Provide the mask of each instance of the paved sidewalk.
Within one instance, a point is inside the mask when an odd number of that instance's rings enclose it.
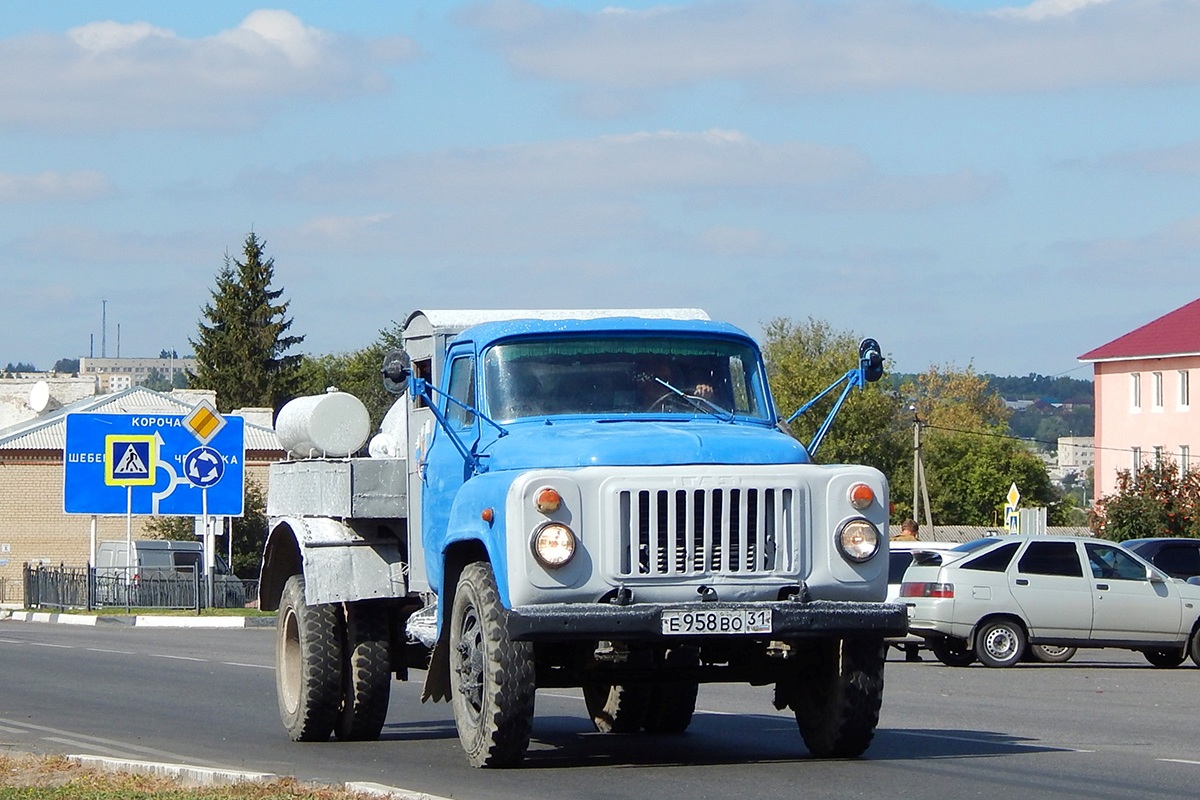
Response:
[[[251,617],[239,616],[197,616],[175,615],[104,615],[16,610],[0,608],[0,621],[31,622],[87,626],[108,625],[119,625],[139,627],[204,628],[249,628],[274,627],[277,621],[274,616]]]

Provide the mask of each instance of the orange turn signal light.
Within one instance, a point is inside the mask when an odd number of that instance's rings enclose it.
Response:
[[[856,483],[850,488],[848,497],[851,505],[857,510],[863,510],[867,508],[874,502],[875,494],[872,488],[864,483]]]
[[[535,495],[535,506],[540,513],[547,514],[557,511],[562,506],[562,499],[559,493],[554,489],[549,487],[545,487],[538,490]]]

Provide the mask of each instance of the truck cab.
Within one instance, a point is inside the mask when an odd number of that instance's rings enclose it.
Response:
[[[883,640],[906,630],[903,608],[886,604],[888,487],[883,475],[870,467],[814,464],[808,449],[782,429],[769,391],[761,351],[749,335],[692,309],[623,312],[416,312],[405,322],[404,350],[384,362],[384,380],[399,396],[365,458],[350,452],[284,462],[273,473],[267,508],[272,518],[262,576],[263,608],[280,608],[280,710],[292,738],[374,738],[386,680],[413,667],[426,670],[423,699],[451,701],[463,748],[475,766],[503,766],[520,760],[528,743],[537,688],[582,687],[592,721],[600,731],[683,732],[691,720],[699,682],[732,681],[776,684],[776,707],[793,709],[808,749],[821,756],[855,756],[867,749],[882,697]],[[335,655],[312,655],[333,645],[305,640],[318,617],[341,647]],[[375,662],[352,698],[343,678],[362,673],[363,651]],[[327,688],[311,686],[312,660],[326,660]]]

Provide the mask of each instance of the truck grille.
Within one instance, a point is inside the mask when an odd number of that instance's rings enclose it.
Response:
[[[768,488],[666,489],[623,489],[616,492],[621,532],[621,575],[631,577],[655,576],[748,575],[792,570],[790,561],[794,496],[791,487]]]

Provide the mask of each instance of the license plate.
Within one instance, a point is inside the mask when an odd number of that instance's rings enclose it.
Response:
[[[768,634],[772,632],[772,613],[770,609],[718,608],[714,609],[663,609],[661,618],[662,634],[667,635],[686,635],[709,634],[726,635],[749,634]]]

